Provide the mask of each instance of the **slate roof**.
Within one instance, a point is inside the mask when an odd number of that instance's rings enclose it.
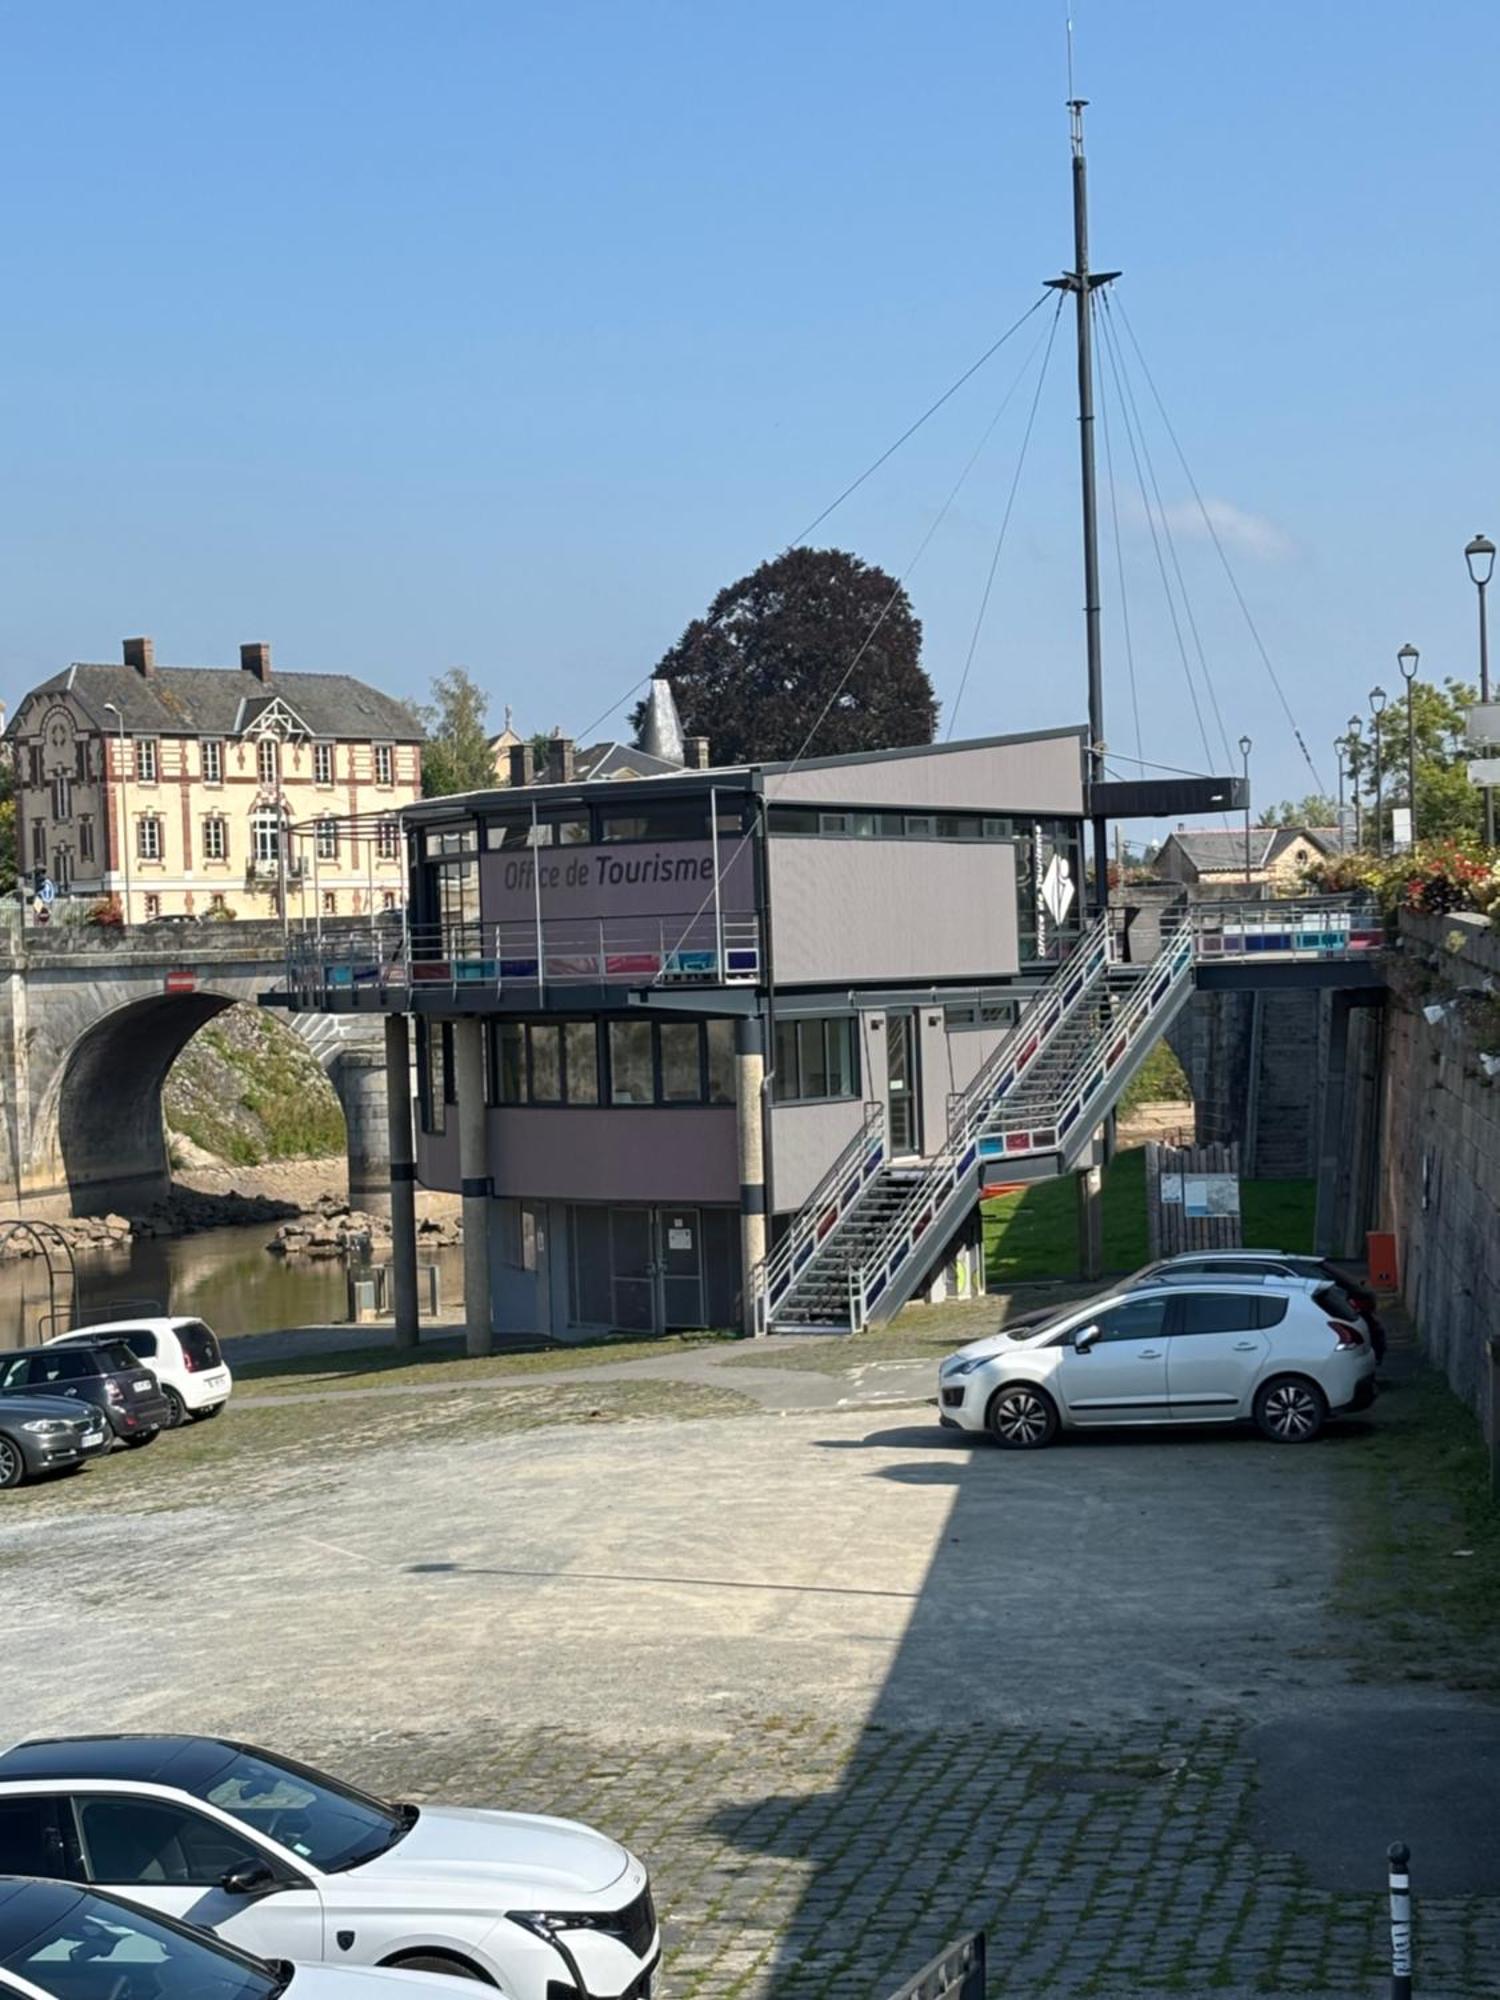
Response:
[[[633,744],[609,742],[587,747],[578,751],[575,758],[575,769],[578,779],[598,780],[634,776],[643,777],[681,775],[684,768],[681,764],[653,754]]]
[[[1173,842],[1188,863],[1200,873],[1231,873],[1244,871],[1245,837],[1243,829],[1180,829],[1169,836],[1163,847]],[[1327,854],[1337,848],[1337,830],[1293,827],[1251,827],[1250,838],[1252,870],[1267,868],[1292,842],[1303,840]]]
[[[111,701],[120,709],[127,733],[230,737],[240,733],[269,702],[277,698],[300,718],[313,736],[420,742],[425,733],[410,706],[348,675],[275,671],[267,682],[240,668],[159,667],[148,677],[129,665],[78,663],[28,691],[15,714],[36,694],[70,691],[97,727],[108,732],[120,726],[119,718],[103,705]],[[14,715],[5,734],[17,734]]]

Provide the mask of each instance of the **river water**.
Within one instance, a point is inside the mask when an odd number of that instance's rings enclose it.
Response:
[[[131,1310],[151,1310],[199,1317],[224,1338],[303,1325],[324,1325],[348,1321],[347,1276],[343,1260],[287,1260],[266,1250],[274,1225],[265,1223],[214,1230],[184,1237],[144,1239],[122,1249],[78,1254],[77,1265],[81,1307],[72,1314],[73,1323],[87,1323],[112,1302],[131,1301]],[[41,1323],[49,1308],[47,1269],[42,1258],[0,1263],[0,1351],[35,1342],[46,1334]],[[444,1309],[451,1312],[462,1296],[462,1251],[427,1252],[439,1262]]]

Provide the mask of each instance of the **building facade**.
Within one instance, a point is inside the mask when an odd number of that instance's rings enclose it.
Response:
[[[924,1161],[945,1144],[951,1095],[963,1090],[1082,930],[1084,731],[1072,730],[638,780],[568,779],[422,803],[403,814],[410,854],[410,920],[398,957],[377,962],[357,940],[302,939],[293,962],[294,1005],[388,1012],[392,1105],[398,1107],[409,1027],[418,1081],[414,1171],[422,1184],[463,1194],[471,1336],[736,1326],[746,1318],[746,1278],[872,1118],[880,1121],[895,1160]]]
[[[273,672],[268,645],[245,645],[239,668],[159,668],[150,639],[126,640],[121,665],[75,664],[23,696],[4,734],[15,762],[18,870],[23,886],[45,877],[66,901],[111,899],[130,924],[172,917],[353,917],[403,907],[406,887],[399,814],[420,796],[422,730],[406,706],[351,676]]]
[[[1247,884],[1246,837],[1242,828],[1191,829],[1180,827],[1163,842],[1154,861],[1155,874],[1162,880],[1183,884],[1200,897],[1232,897],[1244,894]],[[1250,828],[1248,887],[1272,895],[1292,895],[1298,892],[1306,868],[1342,850],[1337,828],[1279,827]]]

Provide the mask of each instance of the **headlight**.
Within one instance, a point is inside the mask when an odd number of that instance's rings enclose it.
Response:
[[[509,1910],[506,1918],[550,1943],[556,1943],[556,1932],[585,1930],[598,1932],[612,1937],[632,1950],[636,1949],[628,1921],[630,1910],[587,1912]],[[655,1930],[654,1909],[643,1913],[651,1935]]]
[[[989,1357],[984,1355],[976,1357],[957,1357],[943,1364],[940,1370],[940,1379],[949,1379],[966,1376],[985,1364]]]
[[[69,1420],[53,1419],[24,1421],[21,1428],[31,1434],[53,1436],[69,1432],[73,1427]]]

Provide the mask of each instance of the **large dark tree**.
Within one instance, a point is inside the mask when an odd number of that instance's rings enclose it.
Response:
[[[890,575],[843,550],[795,548],[719,592],[703,618],[695,620],[654,670],[670,680],[686,734],[707,736],[716,764],[823,755],[930,743],[936,731],[937,704],[930,678],[920,664],[921,629],[905,591]]]

